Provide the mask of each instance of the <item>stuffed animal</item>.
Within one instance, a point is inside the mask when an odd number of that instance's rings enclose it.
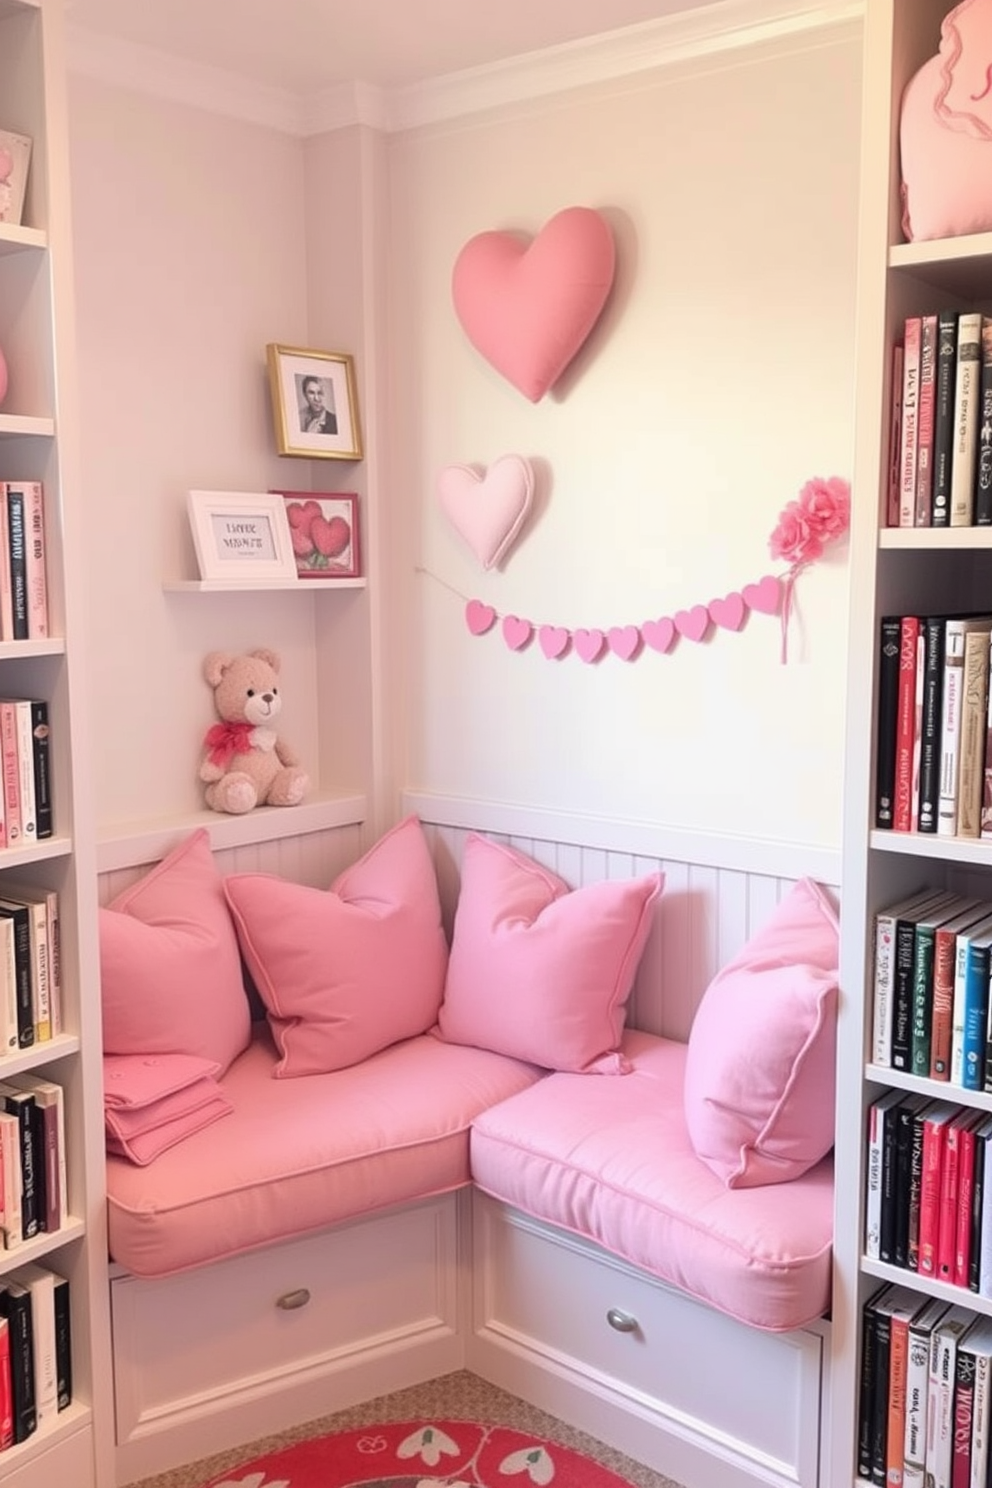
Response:
[[[206,783],[205,803],[215,811],[241,815],[262,804],[290,806],[299,804],[309,789],[310,781],[294,754],[276,732],[275,723],[283,706],[276,681],[281,661],[272,650],[260,649],[239,656],[214,651],[204,659],[203,676],[213,689],[216,710],[222,721],[209,728],[204,741],[206,752],[199,769],[199,779]]]

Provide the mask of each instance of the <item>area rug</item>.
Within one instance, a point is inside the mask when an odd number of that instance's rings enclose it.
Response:
[[[452,1488],[550,1488],[630,1488],[624,1479],[579,1452],[525,1432],[462,1420],[435,1420],[384,1424],[314,1438],[246,1463],[212,1480],[207,1488],[419,1488],[433,1488],[442,1483]]]

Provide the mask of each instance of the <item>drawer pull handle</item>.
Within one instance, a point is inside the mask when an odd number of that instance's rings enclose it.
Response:
[[[278,1308],[285,1310],[296,1310],[304,1307],[309,1303],[311,1294],[307,1288],[300,1288],[284,1294],[278,1298],[276,1304]]]
[[[607,1321],[612,1328],[621,1333],[632,1333],[638,1330],[638,1321],[634,1316],[618,1308],[610,1308],[606,1314]]]

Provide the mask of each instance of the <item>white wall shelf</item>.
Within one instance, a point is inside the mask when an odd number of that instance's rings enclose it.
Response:
[[[28,436],[49,439],[53,438],[55,433],[55,424],[53,419],[49,417],[9,414],[0,413],[0,438],[7,436],[20,437]]]
[[[166,581],[162,587],[167,592],[206,593],[269,591],[289,591],[314,594],[321,594],[344,589],[361,589],[366,587],[367,581],[364,577],[321,580],[292,579],[267,581],[261,580],[225,581],[221,580],[184,580]]]

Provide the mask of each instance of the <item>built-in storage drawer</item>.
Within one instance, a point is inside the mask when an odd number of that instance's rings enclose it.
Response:
[[[377,1393],[372,1380],[362,1381],[363,1367],[371,1361],[388,1382],[390,1360],[401,1361],[414,1350],[457,1339],[457,1196],[450,1195],[160,1280],[142,1280],[120,1273],[111,1285],[119,1468],[118,1481],[126,1482],[230,1444],[227,1438],[247,1440],[287,1424],[286,1405],[267,1415],[266,1400],[291,1390],[299,1421],[351,1403],[345,1392],[329,1386],[329,1375],[346,1375],[348,1396],[362,1383],[368,1396]],[[247,1405],[240,1424],[212,1431],[211,1418]],[[172,1431],[176,1439],[160,1452],[152,1439]],[[437,1373],[456,1365],[442,1356]],[[408,1382],[401,1363],[398,1378]]]
[[[660,1424],[687,1446],[702,1446],[725,1461],[709,1462],[706,1487],[750,1481],[812,1485],[818,1482],[819,1420],[822,1337],[814,1330],[775,1335],[746,1326],[637,1271],[593,1245],[534,1221],[476,1192],[474,1210],[475,1289],[473,1350],[482,1342],[484,1361],[500,1350],[512,1356],[518,1372],[526,1359],[589,1392],[578,1411],[568,1412],[566,1394],[544,1393],[535,1403],[579,1418],[574,1423],[609,1441],[618,1434],[607,1418],[627,1409],[654,1425],[636,1445],[626,1423],[614,1445],[684,1481],[697,1481],[685,1472],[686,1454],[650,1452]],[[527,1398],[542,1394],[537,1374],[527,1377]]]

